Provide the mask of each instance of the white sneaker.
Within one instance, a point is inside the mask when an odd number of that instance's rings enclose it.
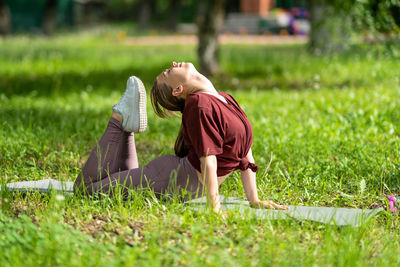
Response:
[[[147,127],[146,99],[146,93],[145,88],[141,80],[135,76],[131,76],[127,82],[127,87],[125,92],[117,104],[113,106],[112,111],[119,113],[122,117],[122,124],[124,131],[129,132],[133,132],[137,133],[145,131]]]

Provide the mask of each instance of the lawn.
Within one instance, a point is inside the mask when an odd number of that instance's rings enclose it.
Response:
[[[259,166],[257,180],[260,197],[284,204],[293,205],[370,208],[389,194],[400,195],[400,62],[382,50],[359,47],[344,55],[314,56],[308,54],[305,46],[224,45],[221,50],[221,66],[224,73],[212,79],[216,87],[233,95],[245,110],[254,128],[253,154]],[[400,264],[399,218],[385,212],[361,227],[339,227],[308,222],[259,220],[251,217],[245,218],[233,213],[225,220],[206,212],[193,212],[176,199],[158,201],[150,192],[132,191],[129,201],[122,201],[121,197],[96,199],[34,194],[24,196],[1,193],[0,228],[0,257],[2,266],[123,266],[137,264],[141,266],[185,265],[200,266],[242,265],[248,266],[383,266]],[[126,45],[112,29],[88,32],[67,34],[50,39],[20,36],[0,40],[0,177],[2,183],[51,178],[73,181],[92,148],[101,136],[111,113],[111,107],[119,98],[130,75],[139,76],[149,90],[158,72],[168,67],[172,60],[197,62],[195,45]],[[173,153],[173,145],[180,123],[179,118],[164,120],[155,116],[149,104],[149,126],[147,132],[135,136],[140,164],[145,164],[158,155]],[[245,197],[238,173],[234,173],[220,187],[221,195]]]

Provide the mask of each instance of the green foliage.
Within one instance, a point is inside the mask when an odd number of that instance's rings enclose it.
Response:
[[[311,17],[311,25],[312,29],[310,39],[310,48],[311,52],[318,54],[336,53],[351,50],[352,46],[356,45],[356,47],[363,43],[374,44],[377,48],[390,52],[393,56],[398,57],[400,52],[398,44],[400,39],[400,1],[396,0],[361,0],[355,1],[339,0],[331,1],[321,0],[311,1],[310,7]]]
[[[135,21],[135,19],[134,19],[138,14],[137,10],[140,2],[139,0],[115,0],[111,1],[102,1],[105,5],[105,10],[108,18],[112,20],[116,20],[120,21],[127,20]]]
[[[114,20],[119,22],[123,21],[132,22],[137,22],[140,11],[140,0],[116,0],[110,1],[104,0],[105,7],[105,11],[108,19]],[[168,31],[167,25],[171,10],[170,9],[170,1],[160,0],[151,0],[151,20],[157,25],[159,30],[161,28]],[[177,13],[178,17],[177,22],[190,23],[196,22],[195,21],[197,10],[197,2],[194,0],[180,0]]]
[[[221,64],[224,74],[212,79],[217,88],[231,93],[243,107],[252,123],[254,131],[253,153],[260,168],[257,179],[260,197],[281,203],[299,205],[369,208],[381,200],[383,194],[400,194],[400,101],[399,63],[385,51],[362,46],[346,54],[318,57],[309,55],[303,46],[224,45],[222,49]],[[0,196],[0,257],[4,266],[98,266],[102,265],[119,266],[133,265],[148,266],[181,265],[206,266],[227,265],[252,266],[374,266],[399,265],[400,241],[393,237],[399,235],[399,218],[384,213],[371,223],[358,228],[340,228],[308,222],[284,221],[264,221],[232,213],[226,221],[213,214],[193,212],[175,198],[161,201],[142,191],[133,190],[128,201],[122,201],[121,197],[96,199],[81,197],[42,196],[38,194],[17,195],[6,192]],[[127,45],[118,41],[114,31],[100,32],[77,34],[51,39],[17,37],[0,40],[0,178],[2,182],[51,178],[73,181],[95,143],[101,136],[111,112],[110,108],[119,99],[129,75],[136,75],[142,78],[146,87],[150,87],[156,75],[168,66],[172,60],[196,62],[195,46]],[[165,120],[157,118],[149,107],[149,129],[135,138],[141,166],[160,154],[173,153],[173,145],[179,125],[179,119]],[[221,185],[220,192],[224,195],[245,197],[238,173],[234,173]]]
[[[357,1],[353,9],[355,15],[354,19],[355,25],[359,30],[363,32],[363,41],[375,43],[377,46],[381,46],[385,49],[391,52],[393,56],[399,57],[400,55],[399,45],[400,35],[400,1],[396,0],[386,0],[384,1],[372,0],[366,1]]]
[[[356,22],[363,22],[357,26],[365,29],[366,26],[370,30],[374,30],[380,32],[391,32],[393,31],[397,34],[399,34],[400,20],[398,16],[400,11],[400,1],[396,0],[360,0],[355,2],[353,11],[356,15]]]

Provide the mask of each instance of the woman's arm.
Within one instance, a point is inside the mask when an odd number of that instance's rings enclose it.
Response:
[[[248,169],[244,171],[241,171],[241,178],[244,190],[247,198],[250,203],[256,202],[260,201],[258,197],[256,183],[256,173],[251,170],[252,169]],[[255,163],[254,158],[253,158],[251,149],[250,149],[246,157],[250,163]]]
[[[279,205],[271,201],[262,201],[258,198],[256,182],[256,173],[251,170],[252,169],[248,169],[244,171],[241,171],[241,178],[246,196],[252,207],[266,208],[275,209],[273,208],[280,209],[288,209],[288,207],[286,206]],[[251,149],[250,149],[247,156],[246,157],[250,163],[255,163],[252,153]]]
[[[201,171],[202,179],[202,184],[206,186],[207,192],[207,196],[212,205],[214,212],[219,212],[221,207],[219,196],[218,188],[217,165],[216,155],[211,155],[209,156],[205,156],[200,158],[201,167],[202,173]]]

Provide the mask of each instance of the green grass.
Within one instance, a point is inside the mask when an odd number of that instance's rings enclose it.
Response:
[[[319,57],[308,55],[304,46],[225,45],[221,51],[222,74],[212,79],[217,89],[231,93],[244,108],[254,127],[253,153],[259,165],[257,179],[260,196],[285,204],[298,205],[370,208],[386,194],[400,194],[400,74],[400,63],[381,51],[360,47],[345,55]],[[98,200],[78,197],[64,199],[55,195],[30,194],[26,196],[2,193],[0,217],[0,256],[3,266],[93,266],[106,265],[121,266],[137,264],[145,266],[177,265],[210,266],[224,265],[307,266],[379,266],[400,265],[399,218],[384,213],[360,228],[327,226],[309,222],[281,221],[265,221],[233,214],[225,221],[212,214],[192,212],[175,199],[159,202],[151,194],[133,191],[129,202],[118,197]],[[117,40],[114,32],[97,31],[46,39],[21,36],[0,40],[0,176],[2,183],[50,178],[73,181],[92,148],[101,136],[111,113],[110,109],[123,92],[127,77],[133,74],[141,77],[148,89],[158,73],[169,65],[172,60],[197,62],[194,46],[129,46]],[[156,117],[149,107],[149,129],[136,137],[140,164],[145,164],[158,155],[173,153],[173,145],[179,125],[179,119],[163,120]],[[220,192],[225,195],[245,198],[238,172],[234,173],[221,185]]]

